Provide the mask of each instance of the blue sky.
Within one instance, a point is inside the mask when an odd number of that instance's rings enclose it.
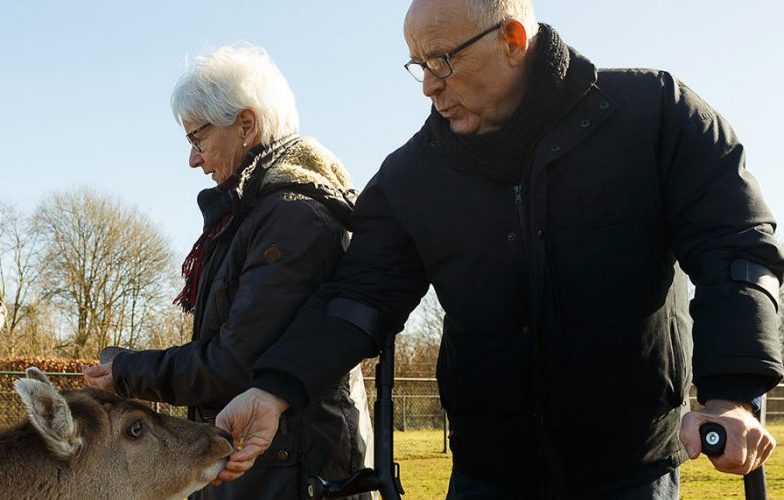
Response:
[[[86,185],[138,207],[169,237],[178,256],[183,256],[200,232],[200,217],[194,200],[197,191],[212,184],[209,178],[187,167],[188,147],[170,111],[168,98],[186,58],[239,39],[264,46],[286,75],[297,97],[303,134],[315,136],[342,158],[359,188],[365,184],[386,156],[418,129],[430,108],[419,87],[401,68],[409,55],[402,36],[402,21],[409,3],[404,0],[274,2],[270,1],[166,2],[141,0],[133,2],[41,1],[19,2],[1,1],[0,19],[0,200],[30,211],[47,193]],[[669,0],[634,2],[627,0],[542,0],[534,2],[540,21],[553,25],[567,42],[602,67],[654,67],[671,71],[729,119],[747,148],[747,166],[757,178],[778,220],[784,222],[784,174],[782,170],[784,57],[783,3],[775,0]]]

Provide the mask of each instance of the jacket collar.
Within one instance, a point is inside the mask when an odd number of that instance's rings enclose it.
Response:
[[[454,168],[499,181],[519,183],[523,172],[530,164],[537,146],[544,134],[569,112],[588,92],[597,80],[597,71],[592,63],[562,41],[555,30],[547,25],[541,24],[538,44],[535,49],[530,86],[518,108],[500,130],[486,134],[465,136],[452,133],[448,122],[433,109],[423,128],[423,138],[427,156],[445,156]]]
[[[226,183],[230,187],[218,186],[201,191],[196,199],[203,215],[205,229],[217,223],[230,213],[237,214],[244,213],[256,204],[266,193],[283,189],[296,191],[318,200],[325,204],[341,222],[346,222],[352,210],[357,192],[351,188],[350,178],[339,159],[330,151],[313,138],[303,138],[295,134],[282,138],[268,145],[259,145],[249,151],[244,165],[237,173],[233,183]]]

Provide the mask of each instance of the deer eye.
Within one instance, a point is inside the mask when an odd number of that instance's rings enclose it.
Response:
[[[140,439],[144,434],[144,426],[141,420],[136,420],[129,427],[127,432],[129,436],[134,439]]]

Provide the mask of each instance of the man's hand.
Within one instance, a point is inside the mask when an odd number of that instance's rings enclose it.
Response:
[[[773,437],[752,414],[751,405],[725,400],[709,400],[702,409],[689,412],[683,417],[680,438],[692,460],[700,456],[701,446],[699,428],[703,423],[712,422],[722,425],[727,433],[727,441],[724,453],[720,456],[709,457],[715,468],[722,472],[744,475],[762,465],[776,446],[776,442]]]
[[[83,372],[87,385],[96,388],[103,390],[110,393],[115,393],[115,389],[113,384],[112,371],[112,362],[102,364],[83,367]]]
[[[256,458],[269,448],[277,431],[280,416],[290,406],[285,401],[271,394],[256,388],[251,388],[233,399],[216,417],[215,425],[230,432],[234,440],[238,442],[241,437],[244,441],[244,447],[231,455],[223,470],[218,474],[217,479],[222,480],[233,480],[239,477],[252,466]]]

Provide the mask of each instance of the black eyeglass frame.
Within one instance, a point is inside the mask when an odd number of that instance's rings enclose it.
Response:
[[[199,143],[199,140],[195,138],[196,134],[206,129],[212,125],[210,122],[208,122],[198,127],[194,130],[186,134],[186,139],[188,142],[197,152],[202,153],[204,152],[202,148]]]
[[[449,77],[453,73],[453,69],[450,63],[450,58],[478,41],[488,34],[501,28],[505,21],[502,21],[476,35],[449,51],[443,54],[431,57],[423,62],[417,62],[412,59],[403,66],[411,76],[416,80],[420,82],[424,80],[424,71],[426,70],[438,78],[444,79]],[[438,74],[431,69],[429,62],[438,59],[442,59],[446,65],[448,72],[442,75]],[[420,79],[411,71],[410,66],[418,66],[422,68],[423,74],[423,78]]]

